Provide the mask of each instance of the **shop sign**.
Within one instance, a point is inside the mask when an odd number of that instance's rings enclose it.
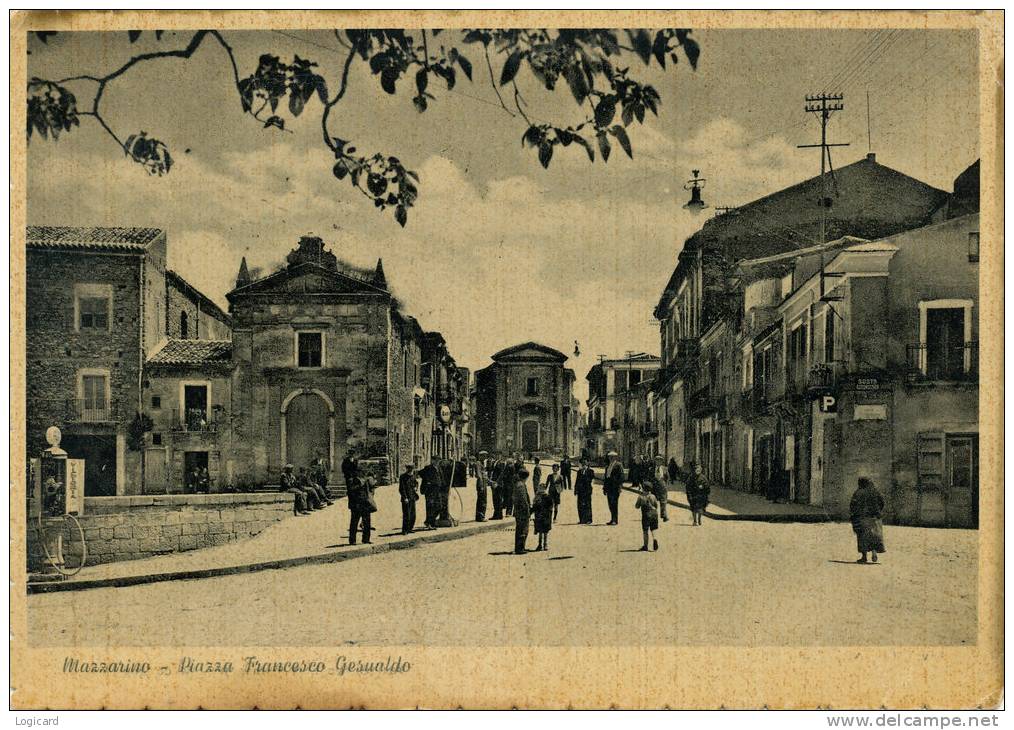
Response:
[[[854,420],[887,420],[887,404],[857,404],[854,408]]]

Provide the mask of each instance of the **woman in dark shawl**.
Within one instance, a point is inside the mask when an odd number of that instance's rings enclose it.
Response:
[[[884,546],[882,517],[885,505],[884,499],[871,480],[862,477],[858,481],[858,487],[850,501],[850,514],[852,527],[857,537],[857,548],[861,556],[857,563],[867,563],[867,553],[871,553],[872,562],[877,563],[878,554],[886,551]]]
[[[690,508],[693,515],[693,526],[701,526],[704,512],[709,502],[710,492],[710,487],[700,465],[692,462],[684,474],[686,492]]]

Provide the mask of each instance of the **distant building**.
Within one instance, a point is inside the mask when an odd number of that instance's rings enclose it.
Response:
[[[573,453],[577,445],[573,440],[576,427],[573,392],[574,372],[564,366],[568,356],[557,350],[534,342],[528,342],[499,351],[492,356],[493,364],[476,372],[476,448],[498,453],[523,452],[543,452],[558,456]]]
[[[632,353],[629,357],[604,360],[591,368],[586,377],[589,384],[588,423],[586,428],[584,449],[591,458],[603,459],[609,451],[614,449],[619,453],[629,439],[624,436],[624,413],[622,404],[618,404],[618,398],[625,398],[628,390],[635,388],[642,382],[653,380],[662,363],[659,357],[645,353]]]

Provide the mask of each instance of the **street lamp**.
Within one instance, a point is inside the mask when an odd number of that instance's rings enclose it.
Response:
[[[684,189],[690,191],[691,195],[690,200],[682,207],[695,214],[699,213],[708,206],[702,200],[701,192],[707,179],[699,178],[700,171],[696,169],[692,170],[693,178],[684,185]]]

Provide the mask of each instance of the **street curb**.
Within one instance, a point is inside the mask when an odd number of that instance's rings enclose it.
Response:
[[[800,514],[718,514],[705,510],[704,515],[710,519],[718,521],[749,521],[775,523],[820,523],[837,522],[834,517],[826,513]],[[678,502],[672,499],[667,499],[667,504],[690,512],[689,506]],[[624,490],[638,494],[638,490],[628,486],[623,486]]]
[[[248,564],[202,569],[64,582],[29,583],[26,587],[28,594],[36,594],[84,590],[108,587],[121,587],[179,580],[191,580],[225,576],[308,565],[335,563],[390,551],[414,548],[422,545],[458,539],[500,529],[507,529],[508,523],[500,521],[488,521],[453,531],[425,532],[416,537],[400,541],[357,546],[353,549]]]

